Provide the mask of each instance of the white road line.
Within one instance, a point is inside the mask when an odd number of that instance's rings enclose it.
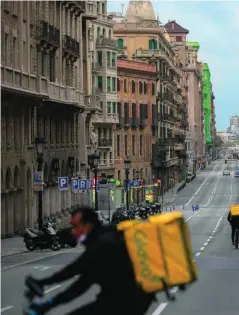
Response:
[[[51,288],[49,288],[49,289],[44,291],[45,294],[49,293],[61,287],[61,285],[57,285]]]
[[[11,309],[15,307],[13,306],[7,306],[3,308],[1,308],[1,313]]]
[[[37,261],[47,258],[53,257],[58,255],[74,251],[78,250],[80,248],[73,248],[75,249],[71,249],[62,251],[52,254],[44,256],[43,256],[33,259],[19,263],[9,266],[7,266],[3,268],[1,268],[1,271],[3,271],[11,269],[15,267],[16,267],[24,265]]]
[[[156,309],[152,314],[153,315],[160,315],[166,307],[168,304],[169,303],[160,303],[158,307]]]
[[[204,246],[207,246],[208,245],[207,241],[205,244],[204,242]]]
[[[43,268],[39,270],[44,271],[50,269],[52,267],[43,267]]]
[[[196,256],[200,256],[201,254],[201,252],[198,252],[194,255]]]
[[[204,247],[202,247],[201,246],[200,251],[202,251],[206,248]]]
[[[190,203],[195,197],[201,189],[204,184],[205,184],[208,179],[212,174],[219,163],[220,162],[219,160],[213,169],[204,181],[199,187],[198,189],[195,193],[185,205],[186,206],[190,204]]]

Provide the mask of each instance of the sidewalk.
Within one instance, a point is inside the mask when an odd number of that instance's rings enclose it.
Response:
[[[23,241],[23,237],[17,236],[16,237],[3,239],[1,241],[1,258],[5,257],[19,254],[23,253],[28,252],[28,251],[25,246],[25,244]]]
[[[166,192],[165,192],[163,197],[164,203],[163,201],[164,206],[165,206],[173,202],[177,194],[177,191],[180,186],[182,186],[185,182],[185,180],[182,181],[176,184],[175,185],[174,187],[170,189]]]

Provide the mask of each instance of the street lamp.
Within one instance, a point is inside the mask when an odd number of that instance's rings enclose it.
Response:
[[[43,167],[44,157],[43,158],[44,145],[46,142],[44,138],[38,137],[35,140],[36,151],[37,155],[38,171],[38,172],[42,172],[43,171]],[[43,201],[43,185],[42,187],[38,192],[38,224],[39,230],[41,230],[43,225]]]
[[[97,180],[98,166],[100,158],[100,157],[96,150],[94,153],[88,156],[88,162],[89,166],[93,169],[94,173],[95,181],[95,211],[98,211],[98,199]]]
[[[140,190],[139,186],[138,187],[136,190],[137,194],[137,205],[139,205],[139,188]],[[138,170],[136,170],[136,179],[138,183],[138,185],[139,185],[139,175],[140,171]]]
[[[131,163],[131,159],[130,161],[129,157],[126,157],[125,161],[124,159],[125,169],[126,185],[126,206],[128,211],[129,209],[129,191],[128,187],[129,179],[129,175]]]

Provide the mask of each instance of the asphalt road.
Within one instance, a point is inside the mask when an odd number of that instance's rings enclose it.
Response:
[[[239,204],[239,179],[232,176],[222,176],[225,160],[213,162],[191,183],[175,197],[172,205],[183,211],[190,228],[194,254],[199,270],[199,280],[184,293],[176,292],[177,301],[172,303],[167,302],[163,294],[158,294],[158,302],[152,305],[147,315],[192,315],[239,315],[239,252],[232,247],[230,239],[230,228],[227,220],[228,206],[233,203]],[[7,315],[14,315],[21,314],[21,309],[24,303],[23,297],[25,276],[30,273],[36,277],[40,278],[51,274],[74,259],[83,251],[82,247],[77,249],[54,253],[47,251],[29,253],[8,257],[2,259],[1,296],[1,312]],[[85,295],[69,304],[58,308],[49,313],[51,315],[55,314],[62,315],[94,299],[95,295],[100,289],[94,285]],[[54,285],[47,289],[47,297],[53,296],[68,286],[71,281],[58,285]],[[233,161],[228,161],[228,169],[233,172],[239,166],[239,162]],[[200,209],[194,212],[192,210],[192,205],[199,205]]]

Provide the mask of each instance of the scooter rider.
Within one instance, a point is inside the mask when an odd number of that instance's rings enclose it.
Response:
[[[86,248],[85,252],[75,261],[58,272],[47,278],[40,280],[36,280],[39,286],[43,286],[61,282],[80,274],[80,278],[75,281],[67,290],[59,294],[55,297],[42,304],[33,304],[31,308],[32,310],[29,314],[33,315],[44,314],[52,308],[68,302],[81,295],[94,284],[98,284],[101,288],[101,291],[97,297],[96,301],[89,304],[67,314],[70,315],[97,315],[95,314],[116,315],[128,314],[135,315],[144,315],[154,298],[154,294],[148,294],[142,291],[135,281],[134,273],[124,241],[121,239],[121,235],[114,226],[101,226],[97,215],[92,208],[76,208],[72,216],[73,233]]]
[[[237,227],[239,230],[239,216],[231,216],[231,212],[229,211],[227,219],[229,222],[231,226],[232,231],[231,234],[232,245],[234,245],[234,242],[235,234]]]

